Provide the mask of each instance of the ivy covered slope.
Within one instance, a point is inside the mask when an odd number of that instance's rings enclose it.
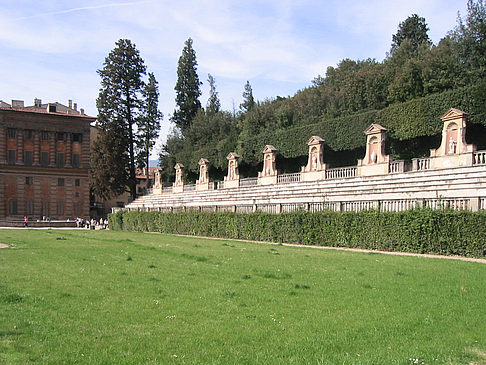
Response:
[[[469,124],[472,129],[483,129],[486,125],[486,81],[475,85],[411,100],[407,102],[394,104],[384,109],[368,111],[331,119],[322,118],[321,122],[284,129],[269,130],[257,135],[248,135],[240,140],[239,151],[244,161],[260,161],[262,157],[261,150],[264,145],[273,144],[284,158],[294,158],[307,154],[307,140],[313,135],[318,135],[324,138],[328,146],[335,151],[351,150],[365,146],[366,139],[363,132],[372,122],[380,124],[388,129],[388,136],[395,140],[402,141],[410,140],[420,137],[439,135],[443,127],[440,118],[449,108],[454,107],[470,113]],[[480,146],[485,143],[477,134],[468,133],[468,140]],[[403,157],[399,155],[395,157]]]

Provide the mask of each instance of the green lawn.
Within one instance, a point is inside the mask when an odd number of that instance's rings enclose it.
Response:
[[[486,265],[459,261],[299,248],[242,242],[191,238],[166,235],[129,232],[38,230],[0,230],[0,242],[10,244],[11,248],[0,250],[0,363],[13,364],[42,363],[131,364],[147,363],[242,364],[450,364],[486,363]]]

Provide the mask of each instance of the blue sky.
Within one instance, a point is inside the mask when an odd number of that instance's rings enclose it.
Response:
[[[205,105],[209,90],[207,75],[212,73],[224,109],[229,110],[241,103],[244,85],[249,79],[256,100],[278,96],[290,96],[311,84],[312,79],[345,58],[358,59],[373,58],[382,61],[390,47],[392,34],[396,32],[399,23],[415,13],[425,18],[430,29],[429,34],[435,44],[456,25],[457,13],[466,14],[466,0],[377,0],[361,1],[339,0],[260,0],[234,1],[224,0],[180,1],[150,0],[85,0],[55,1],[0,0],[0,100],[20,99],[31,105],[35,96],[46,102],[58,101],[65,104],[70,98],[91,115],[97,115],[95,104],[101,82],[97,72],[118,38],[128,38],[136,45],[149,70],[155,74],[160,90],[160,109],[164,113],[163,132],[164,137],[170,129],[169,118],[174,109],[176,73],[177,63],[186,39],[192,37],[198,61],[198,75],[204,83],[201,101]]]

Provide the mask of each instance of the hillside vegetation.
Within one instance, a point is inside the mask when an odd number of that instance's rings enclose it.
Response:
[[[197,178],[199,157],[208,158],[212,165],[211,178],[221,178],[227,171],[226,155],[233,150],[241,155],[241,171],[243,175],[255,175],[262,157],[261,152],[265,144],[273,144],[279,151],[279,168],[284,172],[298,170],[307,152],[306,140],[312,135],[319,135],[326,140],[326,161],[335,166],[354,164],[363,154],[365,142],[363,131],[372,123],[379,123],[388,129],[388,151],[396,158],[418,157],[437,146],[442,125],[439,117],[453,106],[471,114],[468,141],[483,149],[486,132],[486,85],[484,81],[486,74],[486,9],[483,0],[468,0],[466,16],[458,19],[458,25],[436,44],[432,43],[427,33],[428,29],[425,19],[415,14],[400,23],[386,58],[380,62],[374,59],[358,60],[344,59],[335,67],[328,67],[324,75],[316,77],[310,86],[291,97],[278,97],[254,102],[250,84],[245,85],[244,100],[240,107],[240,114],[223,111],[212,112],[201,108],[192,121],[191,125],[182,131],[175,129],[164,147],[160,157],[166,180],[173,179],[173,167],[176,161],[184,164],[189,180]]]

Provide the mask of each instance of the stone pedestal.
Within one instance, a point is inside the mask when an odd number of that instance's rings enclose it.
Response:
[[[156,168],[154,172],[154,180],[153,193],[156,194],[162,194],[163,187],[162,180],[162,168]]]
[[[318,136],[312,136],[307,143],[309,147],[308,157],[308,161],[307,165],[302,167],[301,176],[301,181],[311,181],[324,180],[326,176],[326,169],[327,167],[323,160],[323,147],[324,139]]]
[[[363,159],[358,160],[357,167],[357,176],[368,176],[388,174],[389,172],[389,167],[391,160],[390,156],[385,154],[385,143],[384,145],[386,128],[385,128],[378,124],[371,124],[364,132],[367,137],[366,153]]]
[[[473,154],[476,148],[473,144],[466,144],[465,138],[466,132],[466,122],[468,114],[460,110],[452,108],[441,117],[443,123],[442,138],[440,148],[430,150],[430,169],[436,169],[468,166],[472,166],[473,162]]]
[[[258,185],[266,185],[277,184],[277,179],[278,181],[275,159],[277,150],[274,146],[270,145],[266,145],[262,152],[264,156],[263,161],[263,167],[262,171],[258,175]]]
[[[173,167],[176,171],[176,176],[175,181],[173,185],[173,193],[182,193],[184,189],[184,181],[183,170],[184,166],[180,163],[178,163]]]
[[[240,157],[239,155],[233,152],[232,152],[227,155],[228,163],[228,172],[227,176],[224,177],[224,188],[238,188],[239,186],[239,164],[238,160]]]
[[[209,162],[206,158],[201,158],[199,161],[200,170],[199,173],[199,178],[196,183],[196,191],[205,191],[209,190]]]

